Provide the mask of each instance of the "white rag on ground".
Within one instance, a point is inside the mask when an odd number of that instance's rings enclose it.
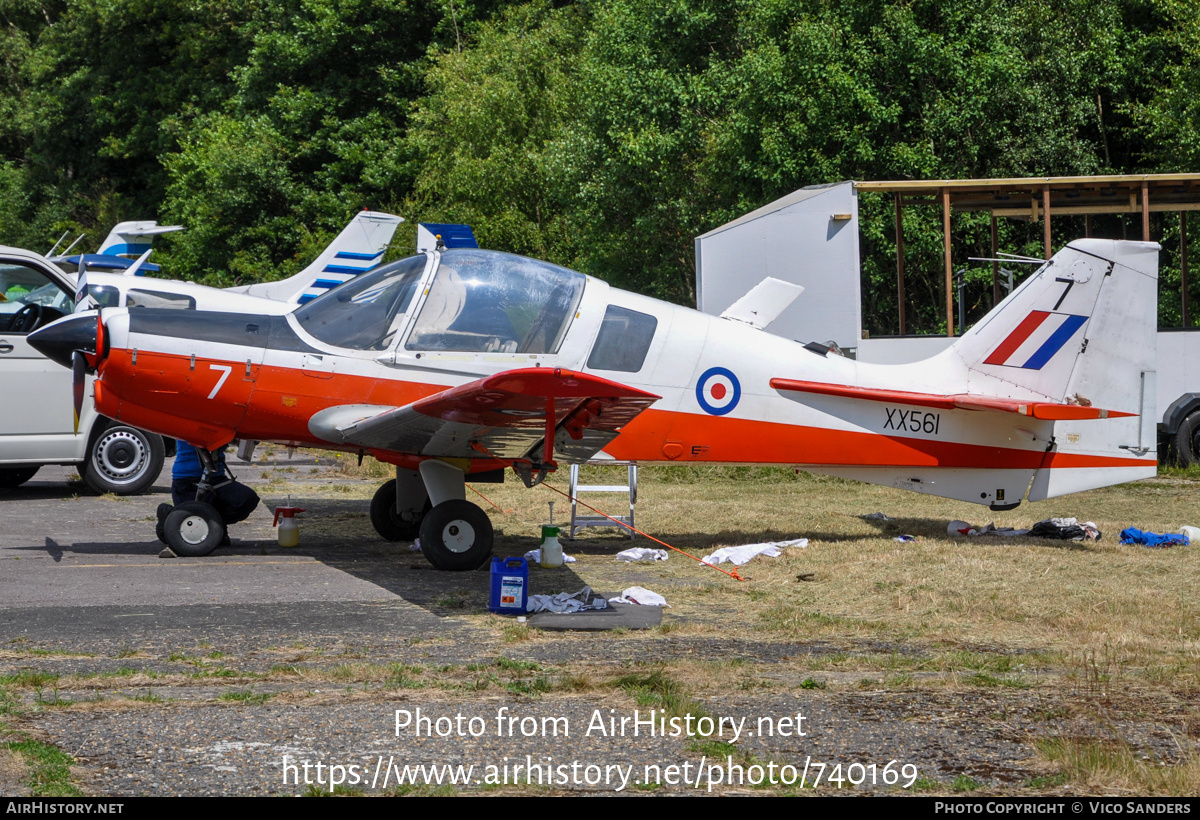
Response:
[[[609,599],[609,602],[614,603],[634,604],[646,606],[658,606],[671,608],[663,596],[642,587],[634,586],[624,590],[621,596]]]
[[[608,608],[608,602],[600,597],[594,597],[590,586],[586,586],[575,593],[561,593],[554,595],[530,595],[527,599],[527,612],[533,613],[544,611],[549,611],[559,613],[571,613],[589,610],[599,610]]]
[[[777,557],[781,554],[781,549],[789,547],[806,548],[809,542],[807,538],[773,542],[721,548],[702,558],[702,563],[716,565],[728,561],[737,566],[744,565],[756,556]]]
[[[620,552],[616,556],[616,560],[626,562],[651,561],[664,561],[668,560],[668,555],[667,550],[642,547],[628,549]]]
[[[541,564],[541,552],[540,547],[526,553],[524,557],[527,562]],[[576,558],[568,555],[564,551],[563,556],[563,563],[571,563],[576,562]]]

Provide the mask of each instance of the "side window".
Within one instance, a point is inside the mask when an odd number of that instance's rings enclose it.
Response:
[[[119,307],[120,294],[118,288],[111,286],[97,286],[88,284],[88,294],[98,308]]]
[[[606,311],[597,339],[587,362],[587,369],[632,372],[640,371],[650,347],[657,325],[657,317],[610,304]]]
[[[126,303],[129,308],[139,307],[175,309],[195,309],[196,305],[194,298],[184,295],[158,291],[131,289],[128,293]]]
[[[72,312],[74,304],[73,296],[44,272],[33,267],[17,263],[0,263],[0,331],[11,333],[28,333]]]

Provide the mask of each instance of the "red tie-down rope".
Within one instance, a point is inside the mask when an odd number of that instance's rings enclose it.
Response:
[[[547,488],[561,495],[614,522],[620,527],[629,529],[638,534],[665,547],[688,557],[704,566],[712,568],[736,580],[742,581],[746,580],[739,575],[736,568],[731,571],[723,570],[718,566],[707,563],[685,551],[675,547],[611,516],[577,499],[572,499],[569,494],[550,484],[542,484]]]
[[[469,484],[465,484],[466,488],[470,490],[503,514],[513,513],[515,508],[505,509],[502,508],[490,499],[485,496]]]

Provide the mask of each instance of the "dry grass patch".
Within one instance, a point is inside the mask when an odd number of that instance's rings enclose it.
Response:
[[[28,782],[30,771],[23,756],[12,749],[0,747],[0,794],[12,796],[25,796],[29,794]]]
[[[740,583],[675,553],[666,563],[630,566],[613,561],[613,554],[631,543],[610,531],[586,531],[565,550],[578,558],[562,584],[587,583],[600,592],[617,592],[636,583],[662,593],[673,607],[665,617],[691,637],[719,631],[741,640],[902,644],[936,655],[974,649],[1004,655],[1039,653],[1037,666],[1062,663],[1077,676],[1085,677],[1088,657],[1103,657],[1112,674],[1185,688],[1200,685],[1200,600],[1193,593],[1200,576],[1200,548],[1154,550],[1118,544],[1118,533],[1128,525],[1161,533],[1198,520],[1193,497],[1200,484],[1195,478],[1172,476],[1035,503],[1007,512],[885,488],[771,468],[644,467],[639,477],[638,524],[646,531],[699,557],[720,546],[809,537],[808,549],[790,549],[779,559],[758,559],[738,571],[749,580]],[[547,501],[555,500],[555,519],[562,525],[570,515],[567,500],[543,488],[528,491],[511,482],[486,488],[486,496],[510,514],[487,507],[498,529],[497,554],[535,546],[540,525],[548,519]],[[1097,522],[1104,540],[1085,544],[1018,537],[949,537],[945,525],[953,519],[1023,528],[1058,515]],[[621,498],[598,497],[605,512],[621,513]],[[895,518],[891,521],[867,521],[859,516],[879,510]],[[520,640],[523,633],[503,627],[503,639]],[[893,541],[900,533],[918,536],[912,544]],[[583,481],[606,480],[585,468]],[[550,483],[565,488],[565,476],[553,476]]]
[[[1038,743],[1039,753],[1049,762],[1057,766],[1073,785],[1087,789],[1122,789],[1131,794],[1147,796],[1193,796],[1200,792],[1200,757],[1190,751],[1181,763],[1171,764],[1139,755],[1126,744],[1118,741],[1105,741],[1082,738],[1055,738]]]

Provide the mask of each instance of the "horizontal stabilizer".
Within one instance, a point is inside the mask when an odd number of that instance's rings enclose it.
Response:
[[[775,320],[804,290],[803,286],[768,277],[762,281],[739,299],[721,314],[720,318],[735,320],[762,329]]]
[[[131,221],[117,224],[110,232],[96,252],[99,255],[117,256],[122,254],[139,255],[150,249],[154,237],[164,234],[183,230],[183,226],[160,226],[154,221]]]
[[[548,428],[555,432],[554,453],[571,461],[585,461],[611,441],[630,420],[658,400],[658,396],[592,375],[551,368],[525,368],[505,372],[454,387],[399,408],[383,408],[360,405],[332,407],[317,414],[309,421],[310,430],[322,439],[336,443],[433,457],[527,459],[546,438]]]
[[[826,395],[870,401],[948,409],[960,409],[1011,413],[1046,420],[1077,420],[1114,418],[1132,416],[1136,414],[1081,405],[966,394],[940,395],[773,378],[769,385],[778,390]]]

